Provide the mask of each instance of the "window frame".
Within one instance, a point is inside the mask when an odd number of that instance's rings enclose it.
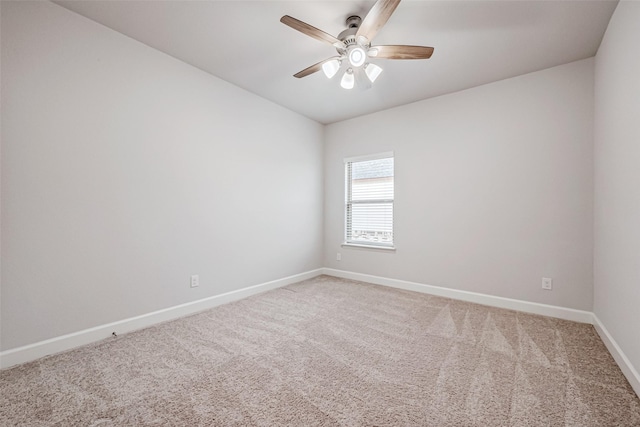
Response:
[[[344,216],[343,233],[343,242],[341,246],[346,246],[362,248],[388,250],[395,251],[395,158],[394,151],[385,152],[368,155],[344,158],[343,160],[344,174],[344,205],[343,212]],[[348,212],[349,206],[355,203],[350,200],[351,184],[352,180],[349,174],[349,163],[353,163],[376,160],[386,159],[388,158],[393,159],[394,166],[393,179],[393,199],[376,199],[364,202],[356,202],[356,204],[383,203],[390,203],[392,207],[391,229],[392,241],[388,243],[375,242],[369,243],[361,241],[349,241],[347,237],[348,229]]]

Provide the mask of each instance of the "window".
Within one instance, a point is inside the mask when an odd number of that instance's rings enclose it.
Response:
[[[394,160],[393,153],[383,153],[378,155],[357,158],[345,159],[346,192],[345,203],[346,216],[345,229],[345,244],[362,245],[380,247],[393,248],[393,215],[394,193]]]

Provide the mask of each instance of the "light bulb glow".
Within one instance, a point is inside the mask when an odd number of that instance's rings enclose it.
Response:
[[[322,69],[327,78],[331,79],[338,71],[340,67],[340,61],[336,59],[333,59],[333,60],[326,62],[322,65]]]
[[[365,72],[367,76],[372,83],[376,80],[381,73],[382,73],[383,69],[375,64],[369,63],[365,65]]]
[[[352,48],[349,52],[348,57],[350,64],[354,67],[358,67],[362,66],[365,62],[367,57],[365,51],[361,47],[357,46]]]
[[[344,74],[341,80],[341,87],[345,89],[351,89],[354,87],[355,81],[353,71],[350,67]]]

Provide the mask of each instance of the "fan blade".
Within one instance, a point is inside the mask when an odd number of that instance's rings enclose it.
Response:
[[[279,20],[284,24],[311,37],[316,39],[330,44],[336,47],[342,48],[346,47],[344,43],[335,37],[323,31],[304,22],[290,16],[286,15]]]
[[[341,59],[340,58],[339,56],[335,56],[319,62],[313,65],[308,67],[301,71],[295,74],[294,73],[294,77],[299,78],[305,77],[316,72],[321,70],[324,63],[337,59]]]
[[[428,59],[432,56],[434,49],[433,47],[402,45],[383,45],[381,46],[372,46],[369,50],[369,56],[374,58],[389,59]],[[372,50],[376,49],[377,53],[374,56]]]
[[[373,87],[372,83],[366,74],[363,67],[359,67],[355,69],[354,70],[355,78],[357,87],[362,90],[367,90],[372,88]]]
[[[384,26],[399,4],[401,0],[378,0],[364,18],[356,33],[356,38],[363,36],[367,38],[369,42],[370,42],[380,29]]]

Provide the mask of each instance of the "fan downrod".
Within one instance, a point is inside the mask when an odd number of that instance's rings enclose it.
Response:
[[[362,21],[360,17],[355,15],[351,15],[345,21],[347,28],[336,37],[343,42],[348,46],[356,43],[355,36]],[[341,53],[341,49],[339,47],[337,52]]]
[[[346,19],[346,24],[348,28],[358,28],[360,25],[362,21],[361,17],[354,15],[350,16]]]

